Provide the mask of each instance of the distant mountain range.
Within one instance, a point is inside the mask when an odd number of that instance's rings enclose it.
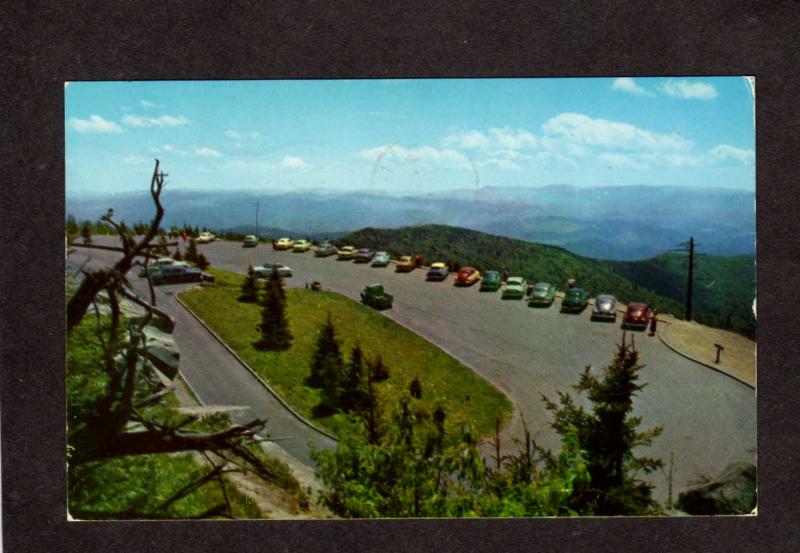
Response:
[[[432,224],[451,225],[534,242],[560,246],[582,256],[620,260],[632,260],[652,257],[674,248],[692,234],[704,252],[722,255],[753,254],[755,246],[755,194],[721,189],[701,189],[673,186],[636,186],[585,188],[561,185],[538,187],[489,187],[455,190],[423,195],[400,196],[376,192],[344,192],[319,190],[282,193],[173,191],[166,188],[162,198],[166,211],[164,226],[188,224],[220,230],[255,227],[256,204],[260,202],[260,234],[276,233],[303,236],[340,236],[346,232],[365,227],[391,228]],[[132,195],[110,195],[76,199],[67,197],[67,212],[80,220],[97,218],[113,206],[118,218],[132,223],[152,217],[153,208],[147,193]]]

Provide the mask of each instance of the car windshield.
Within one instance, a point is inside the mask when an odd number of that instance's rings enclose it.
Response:
[[[567,297],[572,298],[576,298],[580,297],[582,292],[580,290],[576,290],[572,289],[574,290],[568,290],[566,294]]]
[[[386,252],[380,251],[376,253],[376,257],[386,257],[388,254]]]
[[[509,286],[521,286],[524,284],[523,283],[522,279],[518,278],[513,278],[513,277],[508,279],[507,284]]]
[[[601,309],[610,309],[612,306],[612,301],[608,299],[604,299],[602,300],[598,300],[597,303],[597,307]]]

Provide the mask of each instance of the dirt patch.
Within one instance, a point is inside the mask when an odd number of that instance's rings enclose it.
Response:
[[[661,336],[670,345],[693,358],[734,376],[755,387],[756,383],[756,343],[742,335],[729,331],[709,327],[696,323],[660,316],[666,324],[661,327]],[[715,363],[717,350],[714,344],[721,344],[725,349],[721,352],[720,363]]]

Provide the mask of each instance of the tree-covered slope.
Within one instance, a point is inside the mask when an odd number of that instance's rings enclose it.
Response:
[[[550,281],[563,290],[569,277],[576,278],[577,285],[588,289],[591,294],[614,293],[622,302],[643,301],[651,303],[660,311],[680,315],[683,311],[681,305],[674,300],[660,295],[637,284],[613,270],[609,262],[577,256],[561,248],[497,236],[461,228],[441,225],[426,225],[396,229],[365,228],[343,238],[341,242],[356,246],[388,251],[392,256],[424,254],[426,262],[440,261],[456,263],[461,266],[473,266],[482,272],[488,270],[508,271],[510,275],[520,275],[531,281]]]
[[[708,325],[735,330],[751,337],[755,336],[756,321],[752,309],[752,304],[756,291],[755,259],[753,255],[723,256],[701,255],[696,257],[693,319]],[[631,262],[609,262],[613,269],[636,283],[661,295],[683,301],[686,297],[688,260],[685,254],[668,253],[649,259]]]

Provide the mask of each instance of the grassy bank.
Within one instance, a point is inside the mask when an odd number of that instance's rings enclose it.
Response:
[[[402,395],[406,394],[411,380],[418,375],[423,387],[423,397],[412,402],[412,408],[423,417],[430,414],[440,403],[446,410],[450,427],[454,428],[469,419],[483,436],[492,433],[497,415],[505,423],[511,415],[511,405],[502,393],[485,380],[431,343],[381,314],[339,294],[287,288],[289,325],[294,338],[291,348],[283,352],[261,352],[252,345],[259,338],[255,327],[260,321],[260,306],[236,301],[242,276],[212,269],[217,283],[182,293],[181,299],[281,395],[293,408],[319,425],[336,433],[342,422],[342,413],[316,418],[313,410],[320,400],[320,391],[306,385],[318,330],[330,312],[347,359],[352,348],[358,341],[367,357],[381,356],[390,373],[390,378],[377,386],[388,411],[395,410]]]

